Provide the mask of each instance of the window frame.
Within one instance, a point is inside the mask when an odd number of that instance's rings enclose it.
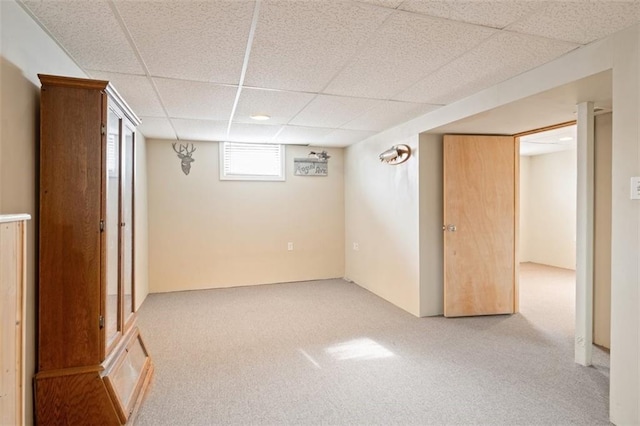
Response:
[[[219,142],[219,177],[220,181],[272,181],[277,182],[286,180],[286,150],[284,144],[260,143],[233,142],[228,141],[223,142]],[[254,146],[278,146],[280,159],[280,175],[249,174],[233,174],[227,175],[225,172],[225,153],[227,144]]]

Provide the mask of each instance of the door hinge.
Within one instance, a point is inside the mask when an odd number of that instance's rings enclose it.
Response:
[[[101,220],[100,223],[100,232],[103,232],[104,230],[104,220]]]
[[[104,316],[100,315],[99,318],[99,327],[100,329],[104,328]]]
[[[104,135],[106,134],[106,127],[103,123],[101,126],[101,134]]]

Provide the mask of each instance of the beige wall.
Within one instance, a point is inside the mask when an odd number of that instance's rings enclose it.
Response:
[[[343,149],[327,149],[330,156],[328,177],[305,177],[293,175],[293,157],[307,157],[311,147],[286,146],[286,182],[219,181],[219,148],[216,142],[193,142],[196,148],[190,174],[184,175],[170,141],[152,140],[147,141],[148,174],[149,248],[150,292],[163,292],[344,277],[344,210]],[[287,251],[287,242],[294,243],[294,251]]]
[[[31,380],[36,369],[36,319],[37,253],[36,248],[38,221],[38,190],[37,173],[39,150],[39,82],[36,74],[41,73],[81,77],[86,76],[54,41],[48,37],[34,21],[14,1],[0,1],[1,56],[0,73],[0,214],[23,213],[31,214],[32,218],[28,226],[26,334],[26,368],[27,380]],[[136,258],[139,263],[136,267],[136,277],[138,285],[137,302],[141,303],[146,295],[147,283],[145,231],[146,227],[145,183],[144,170],[139,169],[136,199],[136,229],[142,233],[136,232]],[[27,425],[33,422],[32,386],[26,386]],[[144,149],[138,151],[138,164],[145,164]]]
[[[145,299],[149,292],[148,242],[148,219],[147,196],[146,142],[144,136],[138,132],[135,139],[134,154],[135,162],[134,175],[134,225],[135,251],[134,255],[135,281],[135,306],[137,310]]]
[[[36,369],[36,292],[37,256],[36,247],[38,222],[37,181],[39,126],[39,86],[36,73],[61,73],[83,77],[82,73],[64,53],[28,16],[16,3],[3,0],[0,4],[1,23],[0,106],[1,131],[0,136],[0,214],[27,213],[33,216],[27,227],[27,244],[26,339],[26,377],[30,382]],[[29,425],[33,420],[32,386],[26,386],[26,420]]]
[[[594,219],[595,230],[594,235],[594,270],[593,274],[594,290],[593,335],[594,343],[610,349],[611,306],[611,181],[612,167],[611,163],[612,147],[612,114],[595,116],[595,133],[594,137],[595,147],[595,189],[594,202],[595,206]]]
[[[346,150],[345,167],[345,220],[347,224],[346,237],[346,277],[381,297],[415,315],[420,316],[420,299],[418,205],[418,155],[411,155],[408,161],[399,165],[390,165],[379,162],[378,155],[395,144],[407,144],[417,154],[418,135],[408,138],[386,142],[361,143],[351,146]],[[353,250],[353,243],[359,244],[359,250]]]
[[[420,244],[419,248],[420,266],[419,270],[420,278],[420,301],[419,316],[426,316],[441,315],[444,311],[444,234],[442,230],[443,218],[443,134],[421,134],[419,138],[419,148],[418,152],[419,164],[419,226]],[[440,285],[433,285],[433,283],[440,283]]]
[[[521,165],[526,164],[521,171],[521,208],[520,233],[521,261],[528,261],[562,268],[575,269],[576,259],[576,198],[577,164],[576,149],[521,158]]]
[[[529,245],[529,237],[530,233],[529,218],[530,192],[529,187],[530,177],[529,179],[531,156],[520,156],[520,167],[519,171],[520,175],[519,190],[519,198],[520,202],[519,221],[519,262],[530,262]]]
[[[611,420],[617,424],[640,424],[640,365],[638,361],[640,357],[640,271],[638,267],[640,261],[640,200],[630,200],[630,177],[640,175],[640,129],[637,124],[640,120],[640,26],[636,26],[612,37],[613,71],[612,168],[611,296],[611,385],[610,400]]]

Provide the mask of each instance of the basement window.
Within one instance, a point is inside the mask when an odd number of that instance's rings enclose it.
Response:
[[[283,144],[251,143],[222,142],[219,144],[220,158],[220,180],[242,180],[265,181],[285,181],[285,149]]]

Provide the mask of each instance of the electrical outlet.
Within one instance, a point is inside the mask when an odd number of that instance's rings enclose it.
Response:
[[[294,250],[294,246],[293,242],[288,242],[287,247],[288,251],[292,251]]]
[[[359,243],[354,242],[353,245],[353,250],[355,251],[359,251]]]

